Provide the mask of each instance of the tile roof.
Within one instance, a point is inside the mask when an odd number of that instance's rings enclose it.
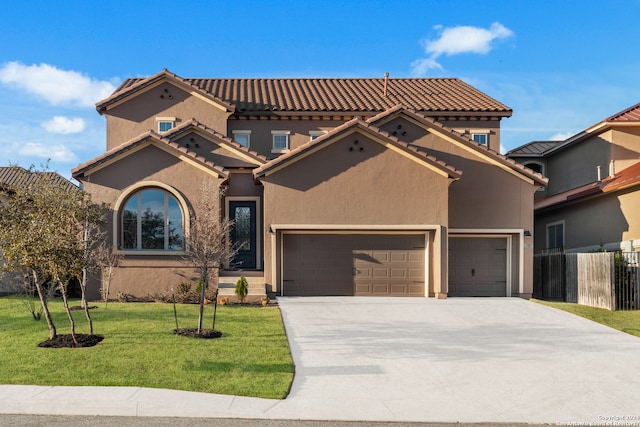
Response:
[[[349,131],[354,128],[358,128],[366,133],[386,139],[391,144],[412,155],[425,161],[430,165],[447,173],[450,178],[459,179],[462,174],[462,172],[440,160],[419,150],[410,144],[400,141],[395,137],[381,130],[369,123],[360,119],[355,118],[335,128],[329,132],[296,148],[285,154],[273,159],[266,164],[254,170],[254,176],[257,178],[267,175],[270,171],[276,170],[283,165],[296,159],[312,148],[322,145],[326,142],[334,139],[341,134]]]
[[[518,155],[542,155],[547,151],[551,149],[556,147],[565,141],[533,141],[528,143],[507,152],[507,156]]]
[[[77,179],[92,169],[99,165],[114,159],[125,153],[150,140],[160,143],[172,148],[177,153],[185,155],[200,164],[226,178],[229,174],[225,169],[202,157],[187,148],[176,143],[162,135],[160,135],[152,130],[150,130],[106,152],[99,156],[72,169],[72,176]],[[187,122],[185,126],[191,124],[191,122]]]
[[[640,103],[632,106],[605,119],[605,122],[612,122],[616,123],[623,122],[636,122],[640,121]]]
[[[64,187],[68,190],[76,190],[78,187],[62,176],[55,172],[45,172],[43,171],[31,172],[19,166],[11,166],[7,167],[0,167],[0,189],[9,189],[13,187],[37,184],[42,179],[47,179]]]
[[[541,209],[566,203],[579,201],[623,189],[640,184],[640,161],[630,167],[626,168],[612,176],[607,177],[599,182],[594,182],[547,197],[539,199],[535,201],[535,209]]]
[[[98,110],[102,112],[109,103],[125,96],[149,81],[164,78],[173,78],[231,106],[236,112],[244,114],[266,112],[313,113],[379,113],[399,104],[418,111],[440,112],[452,114],[456,113],[489,114],[505,117],[511,116],[513,110],[457,78],[389,78],[386,82],[386,96],[385,92],[385,78],[189,78],[185,79],[166,70],[149,78],[131,78],[125,81],[112,96],[98,103]]]

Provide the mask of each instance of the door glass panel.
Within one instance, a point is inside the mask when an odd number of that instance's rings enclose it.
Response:
[[[251,211],[250,207],[235,207],[235,235],[239,250],[246,251],[251,251]]]

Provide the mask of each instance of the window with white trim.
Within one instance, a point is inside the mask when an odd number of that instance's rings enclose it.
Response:
[[[563,248],[565,244],[564,237],[564,221],[559,221],[551,224],[547,224],[546,228],[547,232],[547,248]]]
[[[472,139],[476,142],[480,144],[488,147],[489,137],[488,133],[472,133]]]
[[[289,139],[290,131],[284,130],[275,130],[271,131],[273,140],[272,153],[283,153],[289,151]]]
[[[310,140],[314,140],[323,135],[327,132],[325,131],[317,131],[311,130],[313,131],[309,131],[310,139]]]
[[[177,199],[166,190],[159,188],[145,188],[132,194],[123,205],[120,221],[120,227],[121,249],[145,251],[145,250],[178,251],[184,250],[183,211]]]
[[[233,140],[243,146],[248,148],[250,146],[250,142],[251,130],[232,130],[233,138]]]
[[[174,117],[158,117],[157,116],[156,121],[158,124],[158,132],[161,133],[166,132],[170,130],[175,127],[176,118]]]

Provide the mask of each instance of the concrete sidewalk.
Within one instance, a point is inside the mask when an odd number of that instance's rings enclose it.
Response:
[[[283,298],[279,300],[296,367],[296,374],[290,396],[284,401],[131,387],[72,387],[0,386],[0,414],[117,415],[284,419],[458,422],[597,423],[605,426],[608,420],[640,425],[640,393],[640,339],[563,312],[520,299],[459,299],[437,300],[413,298]]]

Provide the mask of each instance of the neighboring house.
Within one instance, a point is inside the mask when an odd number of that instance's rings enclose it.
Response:
[[[164,292],[184,281],[193,280],[193,272],[180,260],[185,235],[203,181],[227,190],[219,202],[222,213],[236,222],[230,240],[241,247],[234,264],[219,273],[224,277],[250,276],[278,295],[383,295],[444,297],[449,296],[530,296],[532,292],[532,265],[533,195],[548,182],[543,176],[499,154],[501,118],[511,116],[511,109],[457,79],[184,79],[166,70],[148,78],[127,79],[110,97],[96,104],[98,112],[106,117],[107,152],[71,171],[95,200],[112,206],[109,230],[114,247],[125,257],[112,280],[112,293],[123,292],[142,297],[157,292]]]
[[[28,171],[21,167],[15,166],[10,166],[6,167],[0,167],[0,203],[4,203],[9,198],[16,188],[23,187],[30,185],[37,185],[39,180],[46,179],[57,183],[71,189],[78,189],[75,185],[57,173],[53,172],[39,172],[33,173]],[[19,274],[8,274],[0,278],[0,295],[17,292],[22,284],[21,279]],[[2,254],[0,251],[0,266],[3,266]]]
[[[573,252],[608,250],[640,251],[640,103],[613,115],[564,141],[535,141],[510,151],[507,156],[542,173],[549,178],[548,186],[536,193],[535,210],[535,252],[551,248],[561,248]]]

